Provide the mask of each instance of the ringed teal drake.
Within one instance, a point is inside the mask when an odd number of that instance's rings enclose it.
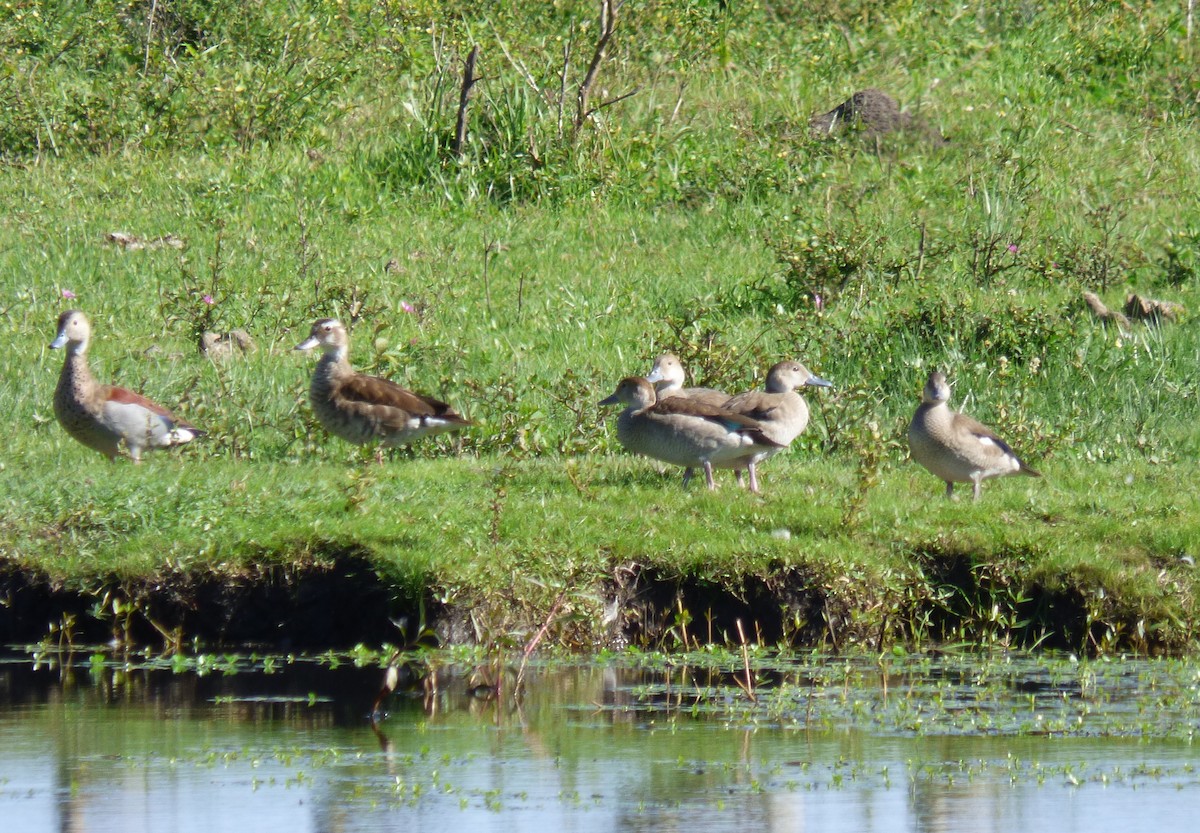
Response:
[[[1018,473],[1040,478],[1041,474],[1021,461],[1007,443],[998,437],[991,429],[963,413],[952,411],[948,405],[951,389],[944,374],[935,370],[930,374],[924,387],[922,404],[918,407],[909,426],[908,437],[912,458],[946,483],[946,498],[952,497],[954,482],[969,482],[973,484],[973,500],[979,500],[982,481],[987,478]]]
[[[714,467],[736,468],[741,460],[781,446],[766,435],[761,425],[749,417],[677,396],[658,400],[651,382],[639,377],[627,377],[621,381],[613,394],[600,402],[601,406],[623,403],[626,407],[617,419],[617,438],[628,451],[686,468],[682,485],[689,483],[692,467],[703,467],[708,488],[715,489],[712,471]]]
[[[725,403],[724,408],[753,418],[761,425],[765,434],[780,446],[750,458],[745,466],[748,470],[751,490],[757,492],[756,464],[786,447],[805,430],[809,421],[809,412],[806,402],[796,389],[803,386],[832,387],[832,383],[812,373],[801,362],[789,360],[778,362],[769,369],[763,391],[749,391],[735,395]]]
[[[730,396],[725,392],[709,388],[699,387],[683,387],[687,377],[681,361],[675,354],[665,353],[656,358],[650,374],[645,378],[654,385],[656,396],[659,400],[676,396],[684,397],[714,407],[723,407]]]
[[[48,345],[52,349],[67,348],[65,360],[55,392],[53,404],[56,417],[68,434],[81,443],[104,454],[112,461],[124,453],[138,464],[144,450],[184,444],[204,434],[200,430],[173,415],[166,409],[143,396],[121,387],[98,383],[90,372],[86,355],[91,335],[91,326],[85,314],[78,310],[68,310],[59,317],[56,338]]]
[[[407,444],[423,437],[461,429],[474,423],[443,402],[408,390],[389,380],[356,372],[348,361],[349,337],[343,324],[336,319],[326,318],[315,321],[307,339],[296,346],[296,350],[307,351],[319,346],[324,351],[314,372],[310,386],[310,401],[319,422],[332,434],[354,444],[378,443],[380,448]]]

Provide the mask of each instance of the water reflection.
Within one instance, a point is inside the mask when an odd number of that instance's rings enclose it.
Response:
[[[1025,826],[1066,831],[1190,830],[1199,782],[1186,732],[1157,738],[1108,732],[1067,737],[1051,732],[963,731],[959,711],[993,726],[1018,726],[1044,713],[1049,721],[1074,719],[1075,709],[1133,714],[1163,708],[1165,684],[1155,681],[1152,697],[1139,701],[1141,678],[1135,668],[1126,693],[1098,695],[1035,662],[996,687],[974,673],[937,666],[920,673],[849,673],[844,661],[821,660],[801,670],[763,670],[757,703],[730,681],[733,670],[649,670],[615,664],[532,670],[518,699],[513,669],[438,667],[435,674],[405,678],[383,703],[390,713],[373,728],[369,718],[384,676],[380,669],[302,661],[280,665],[277,673],[197,674],[70,665],[38,667],[25,659],[0,664],[0,811],[4,830],[49,831],[380,831],[419,826],[423,833],[442,831],[739,831],[1006,831]],[[905,729],[919,712],[932,724],[935,703],[947,718],[935,731]],[[1194,719],[1183,702],[1170,706],[1176,721]],[[1046,682],[1031,692],[1028,679]]]

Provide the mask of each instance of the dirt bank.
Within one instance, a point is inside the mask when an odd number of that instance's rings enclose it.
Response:
[[[1109,595],[1102,606],[1067,581],[1029,585],[997,566],[981,570],[964,555],[928,554],[904,584],[885,586],[839,576],[831,580],[783,564],[763,575],[746,575],[720,582],[666,573],[634,563],[618,565],[607,579],[563,592],[578,601],[568,606],[506,596],[477,594],[471,602],[445,603],[442,589],[407,590],[382,579],[365,552],[344,552],[287,566],[263,566],[232,573],[177,573],[132,579],[111,577],[69,582],[0,564],[0,642],[8,644],[69,640],[82,645],[115,640],[138,645],[185,645],[197,641],[206,647],[254,644],[277,649],[321,649],[405,642],[419,631],[443,644],[467,644],[499,638],[521,645],[545,625],[544,641],[582,650],[630,645],[671,650],[711,643],[737,644],[740,640],[839,649],[860,643],[881,649],[897,644],[974,641],[982,644],[1037,645],[1087,651],[1130,649],[1148,652],[1177,651],[1191,647],[1187,629],[1146,620],[1136,606]]]

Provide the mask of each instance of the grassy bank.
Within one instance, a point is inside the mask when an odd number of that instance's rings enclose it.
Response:
[[[731,482],[717,492],[679,490],[677,476],[634,458],[507,461],[456,458],[400,461],[384,466],[349,461],[262,465],[216,460],[204,465],[166,459],[114,471],[101,461],[40,463],[5,475],[12,487],[4,531],[12,563],[51,586],[123,603],[130,612],[183,627],[189,616],[160,613],[175,594],[188,606],[189,587],[199,581],[237,585],[266,570],[333,571],[350,562],[386,592],[385,614],[407,618],[412,629],[423,614],[445,637],[456,623],[459,637],[516,645],[546,622],[560,641],[578,647],[636,640],[682,647],[697,639],[737,640],[735,618],[768,640],[873,645],[948,640],[1008,644],[1045,644],[1082,650],[1184,648],[1196,637],[1194,568],[1186,556],[1200,532],[1197,498],[1172,484],[1194,471],[1194,465],[1054,463],[1045,478],[991,484],[982,503],[945,502],[938,482],[910,465],[884,468],[865,496],[856,471],[844,462],[810,459],[772,460],[765,499],[737,491]],[[211,636],[210,625],[193,611],[194,630]]]
[[[422,601],[475,614],[474,637],[521,634],[554,617],[567,643],[604,641],[606,615],[631,564],[641,578],[630,587],[722,588],[730,612],[762,588],[774,629],[812,639],[1048,639],[1077,648],[1192,646],[1200,517],[1188,488],[1196,465],[1200,342],[1190,315],[1161,326],[1103,327],[1080,302],[1084,289],[1119,307],[1130,292],[1196,307],[1200,206],[1188,196],[1200,170],[1191,50],[1182,8],[1082,2],[994,5],[839,3],[799,11],[783,4],[644,3],[620,7],[587,118],[574,125],[585,68],[599,38],[597,5],[582,2],[501,14],[466,3],[259,3],[227,11],[200,4],[51,4],[44,15],[5,11],[0,184],[0,311],[8,331],[0,358],[0,404],[10,436],[0,467],[1,554],[11,569],[97,593],[194,573],[226,576],[353,555],[366,559],[403,609]],[[683,493],[650,462],[624,456],[597,401],[664,349],[679,353],[698,384],[746,390],[781,356],[796,356],[838,387],[809,396],[815,421],[788,456],[765,465],[766,495]],[[304,397],[313,359],[290,353],[316,316],[348,322],[356,366],[446,398],[480,424],[457,439],[426,442],[378,467],[316,426]],[[96,375],[153,396],[210,432],[201,444],[135,467],[108,464],[64,435],[49,406],[61,359],[44,349],[59,311],[81,307],[93,318]],[[993,425],[1048,477],[988,484],[980,504],[941,501],[939,483],[907,461],[902,433],[930,368],[948,369],[958,405]],[[867,86],[887,89],[929,128],[886,138],[814,139],[807,120]],[[256,338],[256,353],[221,363],[196,352],[200,333],[241,328]],[[461,152],[451,150],[463,57],[477,45],[481,63]],[[678,623],[704,615],[704,595],[681,595],[658,610],[657,638],[683,639]],[[110,232],[136,235],[145,249],[114,244]]]

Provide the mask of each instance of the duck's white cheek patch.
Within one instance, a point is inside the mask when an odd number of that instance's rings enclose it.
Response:
[[[182,428],[175,428],[170,433],[169,438],[173,444],[180,444],[192,441],[197,436],[193,431]]]
[[[987,437],[977,437],[978,441],[985,447],[1000,447],[993,440]]]

